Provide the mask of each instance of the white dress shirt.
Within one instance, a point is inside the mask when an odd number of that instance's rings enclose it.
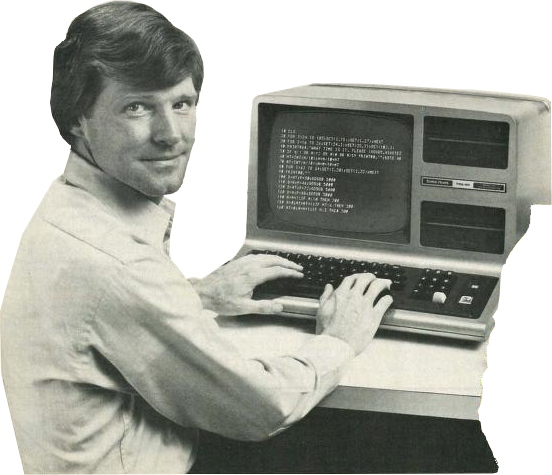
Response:
[[[193,464],[199,428],[237,439],[258,440],[274,435],[302,417],[337,385],[340,375],[354,355],[351,347],[341,340],[327,336],[313,336],[298,352],[281,356],[246,358],[222,335],[214,313],[204,309],[198,295],[167,254],[174,204],[165,198],[159,205],[98,169],[76,154],[71,152],[64,175],[54,181],[22,237],[1,310],[2,376],[25,472],[86,473],[143,473],[186,472]]]

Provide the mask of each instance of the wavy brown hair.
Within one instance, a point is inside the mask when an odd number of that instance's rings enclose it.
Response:
[[[70,131],[72,126],[78,123],[78,119],[89,112],[103,88],[102,78],[108,77],[141,90],[151,91],[172,87],[187,77],[191,77],[198,96],[203,82],[203,64],[198,48],[191,38],[173,25],[162,15],[147,5],[130,2],[109,2],[91,8],[74,19],[69,28],[65,39],[55,48],[51,97],[51,112],[61,135],[71,145],[73,137]]]

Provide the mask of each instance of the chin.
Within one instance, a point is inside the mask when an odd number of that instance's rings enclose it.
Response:
[[[150,184],[140,191],[147,196],[151,198],[157,198],[159,199],[166,195],[172,194],[179,190],[182,184],[183,180],[177,180],[177,181],[166,183],[154,183]]]

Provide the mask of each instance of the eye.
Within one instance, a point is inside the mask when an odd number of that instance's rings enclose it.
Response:
[[[181,111],[185,111],[189,110],[192,106],[192,102],[189,100],[186,100],[177,102],[173,105],[173,109]]]
[[[124,113],[131,116],[139,116],[144,114],[149,110],[147,106],[144,104],[139,102],[135,102],[130,104],[129,104],[124,107]]]

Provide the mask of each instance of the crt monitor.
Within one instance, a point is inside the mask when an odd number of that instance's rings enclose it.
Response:
[[[282,107],[263,104],[260,109],[261,118],[262,155],[266,158],[260,163],[259,182],[262,194],[259,199],[259,224],[271,229],[394,243],[405,243],[409,240],[413,121],[410,115],[307,107]]]
[[[247,227],[245,243],[238,255],[254,252],[279,252],[295,256],[311,255],[356,263],[385,263],[404,270],[408,278],[400,292],[394,294],[394,308],[385,315],[382,327],[468,339],[484,339],[489,334],[498,300],[500,272],[509,253],[528,228],[531,204],[550,204],[550,101],[537,97],[474,91],[461,91],[385,86],[330,84],[314,84],[257,96],[252,109]],[[413,298],[424,279],[423,270],[452,272],[457,278],[455,285],[446,289],[445,299],[427,302]],[[278,298],[284,303],[284,316],[311,316],[316,312],[317,300],[294,294],[288,286]]]

